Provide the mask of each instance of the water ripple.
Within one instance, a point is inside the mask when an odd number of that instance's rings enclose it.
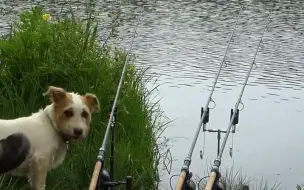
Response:
[[[203,88],[211,88],[216,73],[222,60],[241,5],[236,2],[224,3],[220,1],[209,2],[195,1],[188,2],[180,1],[162,1],[158,0],[154,2],[137,1],[133,3],[112,1],[96,2],[96,13],[95,17],[104,21],[100,33],[107,33],[110,19],[106,14],[114,10],[119,10],[125,23],[120,29],[122,42],[127,47],[130,42],[130,37],[135,16],[139,14],[142,5],[145,5],[143,18],[138,30],[139,37],[137,38],[134,51],[138,55],[137,64],[145,68],[150,67],[148,75],[160,75],[162,83],[169,84],[173,87],[196,86]],[[304,57],[303,43],[304,39],[303,34],[304,30],[303,1],[290,1],[284,0],[276,4],[271,15],[272,21],[268,26],[256,59],[256,66],[252,71],[248,86],[253,88],[262,86],[266,88],[265,95],[260,98],[271,96],[282,96],[279,90],[288,89],[299,91],[304,88],[304,65],[300,63]],[[268,14],[272,5],[272,1],[242,1],[244,8],[242,13],[226,58],[226,63],[219,78],[218,87],[222,92],[227,92],[242,84],[252,61],[262,33],[267,22]],[[29,9],[33,3],[24,1],[2,1],[1,6],[1,12],[6,16],[0,18],[0,34],[8,32],[9,27],[8,23],[14,20],[17,14],[24,10]],[[58,14],[66,15],[71,7],[64,1],[37,1],[33,2],[44,6],[54,15]],[[78,16],[85,18],[85,3],[73,0],[71,4],[72,9],[77,12]],[[280,97],[282,101],[299,98],[291,95],[290,97]]]

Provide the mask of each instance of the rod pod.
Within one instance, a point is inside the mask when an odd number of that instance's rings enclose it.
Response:
[[[255,63],[255,62],[260,45],[263,39],[263,37],[268,26],[271,21],[271,14],[273,9],[272,7],[268,15],[268,21],[266,25],[265,26],[256,50],[255,53],[253,60],[248,71],[239,96],[238,100],[236,104],[227,129],[227,133],[225,135],[219,154],[215,160],[214,161],[209,179],[205,188],[205,190],[212,190],[216,181],[219,177],[218,178],[219,172],[219,168],[221,164],[222,155],[225,148],[226,143],[228,139],[229,134],[235,120],[236,115],[238,115],[238,111],[239,104],[243,104],[241,100],[246,86],[252,70],[253,66]],[[245,188],[246,189],[248,186],[245,187]]]
[[[217,73],[216,74],[212,89],[210,93],[205,106],[203,110],[203,114],[202,113],[201,118],[196,131],[194,135],[194,137],[187,156],[184,160],[183,166],[182,166],[177,183],[175,189],[178,190],[182,190],[186,181],[186,177],[188,172],[189,172],[189,168],[191,164],[191,160],[192,156],[198,137],[201,130],[203,124],[205,128],[204,119],[206,122],[206,116],[204,116],[208,113],[204,111],[204,109],[208,111],[209,105],[212,100],[212,96],[216,86],[220,74],[228,52],[231,43],[234,36],[235,31],[242,11],[243,10],[243,6],[241,6],[241,7],[238,14],[238,18],[233,29],[233,31],[230,37],[225,53],[219,69]]]

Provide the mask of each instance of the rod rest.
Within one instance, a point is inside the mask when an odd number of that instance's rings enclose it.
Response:
[[[101,183],[100,187],[95,190],[107,190],[111,187],[114,187],[125,184],[126,186],[126,190],[132,190],[132,179],[134,179],[130,176],[127,176],[125,181],[110,181],[110,176],[109,172],[104,169],[101,174],[100,179]]]

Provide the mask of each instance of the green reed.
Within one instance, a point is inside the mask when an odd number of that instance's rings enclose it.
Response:
[[[69,91],[78,92],[82,94],[88,92],[96,94],[101,104],[101,112],[93,115],[90,135],[85,141],[72,145],[63,164],[49,173],[47,178],[46,189],[64,190],[69,189],[88,189],[92,173],[99,149],[102,143],[110,108],[113,102],[126,55],[126,52],[121,49],[107,45],[103,49],[98,32],[98,26],[89,12],[87,21],[81,21],[75,18],[75,14],[71,14],[71,18],[53,18],[49,20],[42,19],[45,13],[42,8],[36,7],[29,11],[23,12],[18,20],[12,25],[10,34],[2,37],[0,41],[0,95],[0,112],[1,118],[9,119],[28,115],[39,110],[49,103],[48,99],[42,95],[49,85],[62,87]],[[125,176],[130,175],[134,177],[134,189],[156,189],[158,185],[158,166],[160,159],[159,149],[156,141],[159,134],[164,127],[161,117],[161,113],[157,103],[151,104],[150,99],[152,91],[145,87],[147,80],[143,78],[145,72],[137,68],[131,63],[128,68],[123,88],[118,103],[118,122],[115,137],[115,179],[124,180]],[[0,178],[0,190],[27,189],[27,179],[18,177],[11,177],[6,175]],[[110,165],[107,159],[106,168]],[[122,186],[116,189],[126,188]],[[108,158],[110,152],[108,148]]]

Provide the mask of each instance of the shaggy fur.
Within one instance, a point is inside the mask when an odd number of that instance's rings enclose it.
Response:
[[[28,155],[23,163],[15,169],[10,172],[14,175],[24,176],[28,177],[30,186],[34,190],[45,190],[45,183],[48,171],[56,167],[62,163],[65,157],[67,149],[66,142],[82,140],[88,135],[91,121],[91,113],[98,112],[100,109],[99,100],[94,94],[88,94],[82,96],[72,92],[67,92],[61,88],[50,86],[45,94],[50,97],[51,104],[28,117],[22,117],[10,120],[0,120],[0,140],[14,133],[21,132],[29,139],[30,145],[30,149]]]

